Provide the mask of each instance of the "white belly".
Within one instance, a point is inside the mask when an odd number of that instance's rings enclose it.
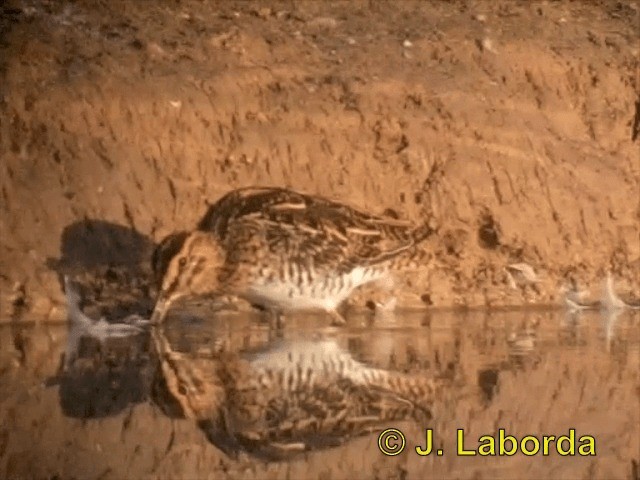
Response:
[[[359,286],[386,277],[385,272],[366,268],[358,267],[340,278],[336,277],[327,278],[323,277],[316,278],[311,282],[306,281],[296,282],[288,278],[275,280],[270,282],[260,280],[254,283],[243,296],[251,302],[268,307],[273,306],[283,310],[311,310],[316,309],[333,310],[353,292]]]

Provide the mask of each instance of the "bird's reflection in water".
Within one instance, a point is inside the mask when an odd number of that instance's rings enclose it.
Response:
[[[531,372],[541,368],[553,374],[556,360],[572,352],[590,362],[598,349],[623,360],[637,347],[637,312],[605,315],[598,311],[582,312],[564,317],[564,312],[538,312],[411,314],[400,317],[397,326],[379,326],[352,315],[346,327],[328,329],[325,318],[308,316],[292,321],[278,337],[254,315],[212,313],[188,309],[178,312],[159,326],[134,328],[71,321],[66,353],[56,382],[63,412],[70,417],[92,418],[112,415],[150,398],[172,417],[185,417],[200,426],[211,442],[232,455],[243,451],[269,459],[294,457],[296,453],[344,443],[356,436],[383,429],[405,418],[423,428],[434,427],[461,398],[488,406],[500,392],[501,380],[520,381],[525,389]]]
[[[196,347],[190,351],[180,351],[173,346],[167,324],[153,330],[152,335],[161,367],[155,394],[172,414],[178,414],[196,421],[212,442],[231,455],[243,451],[269,458],[279,458],[316,448],[340,444],[352,437],[376,430],[394,420],[413,419],[427,426],[431,417],[431,409],[439,381],[426,372],[406,373],[371,367],[357,360],[334,339],[319,336],[315,339],[292,338],[278,339],[248,351],[223,348],[206,352]]]

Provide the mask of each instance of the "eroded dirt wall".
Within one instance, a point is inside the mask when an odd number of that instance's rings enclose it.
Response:
[[[638,2],[282,2],[10,2],[2,11],[0,101],[0,283],[3,321],[18,313],[35,318],[63,318],[64,312],[59,274],[95,272],[107,284],[120,285],[119,296],[153,297],[148,282],[148,256],[154,242],[176,229],[192,228],[210,203],[232,188],[257,184],[286,186],[339,199],[380,213],[389,207],[405,218],[431,222],[439,231],[428,245],[436,260],[411,280],[402,302],[419,305],[421,297],[433,306],[556,303],[560,284],[571,279],[596,289],[605,271],[610,269],[625,288],[638,290],[640,259],[640,159],[634,134],[638,113]],[[526,261],[541,275],[540,285],[510,288],[504,265]],[[93,294],[107,296],[106,286]]]

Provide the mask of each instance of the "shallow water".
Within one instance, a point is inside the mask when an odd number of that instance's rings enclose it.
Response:
[[[241,362],[249,373],[309,355],[334,356],[352,369],[377,369],[412,378],[437,379],[439,387],[429,406],[433,419],[399,415],[388,423],[405,434],[406,449],[396,457],[383,455],[378,446],[379,433],[387,427],[384,420],[365,425],[364,431],[346,430],[340,438],[316,443],[304,434],[287,443],[277,436],[284,430],[276,428],[277,459],[242,447],[233,458],[218,450],[226,444],[193,419],[183,419],[167,405],[167,392],[157,386],[168,370],[159,368],[158,337],[146,331],[126,337],[92,338],[88,332],[69,331],[66,326],[7,325],[0,328],[0,410],[3,420],[0,430],[0,477],[125,478],[155,477],[344,478],[421,478],[426,474],[449,478],[630,478],[637,474],[640,445],[640,314],[629,311],[606,315],[596,311],[570,315],[564,311],[432,312],[401,312],[378,319],[367,313],[350,315],[346,327],[330,327],[322,315],[302,315],[289,319],[283,331],[271,332],[257,315],[224,314],[213,317],[194,308],[172,314],[161,330],[161,342],[166,342],[177,368],[191,375],[196,365],[197,384],[205,393],[204,400],[188,395],[181,400],[206,412],[216,387],[215,373],[218,366]],[[480,435],[495,435],[500,428],[519,439],[525,436],[566,435],[574,428],[576,437],[593,436],[595,456],[559,455],[552,443],[549,456],[516,454],[512,456],[457,455],[461,442],[456,430],[463,429],[463,450],[477,450]],[[418,456],[413,447],[426,444],[426,428],[433,428],[434,448],[442,448],[443,455]],[[290,391],[276,392],[275,404],[290,400]],[[243,422],[232,425],[240,435],[249,431]],[[375,391],[386,402],[397,398]]]

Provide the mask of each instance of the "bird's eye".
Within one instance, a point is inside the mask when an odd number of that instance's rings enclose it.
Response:
[[[179,265],[180,267],[184,267],[186,265],[187,261],[188,260],[184,257],[183,257],[179,259]]]

